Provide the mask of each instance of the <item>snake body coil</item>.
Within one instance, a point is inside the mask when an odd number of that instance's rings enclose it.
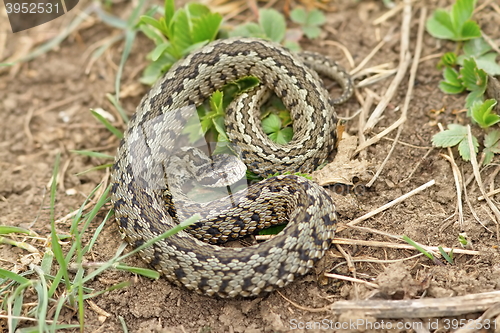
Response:
[[[276,94],[290,111],[293,120],[294,138],[288,145],[278,145],[269,140],[261,128],[258,112],[263,90],[242,94],[227,109],[226,125],[229,138],[242,149],[242,159],[252,171],[261,174],[289,171],[311,172],[330,155],[336,144],[336,118],[331,101],[316,74],[304,65],[302,60],[274,43],[261,40],[244,38],[222,40],[211,43],[178,62],[150,91],[141,101],[119,148],[112,176],[111,198],[119,226],[131,246],[137,247],[176,225],[180,217],[173,202],[172,193],[166,182],[162,161],[175,149],[177,138],[174,132],[179,132],[186,123],[184,113],[191,106],[197,106],[226,84],[249,75],[258,77],[261,83]],[[246,191],[204,206],[203,219],[195,224],[191,231],[197,238],[184,230],[141,251],[143,259],[172,281],[203,294],[225,297],[251,296],[286,285],[299,275],[306,273],[328,248],[334,235],[336,220],[334,204],[326,191],[315,183],[299,176],[285,175],[267,179],[252,186]],[[254,232],[270,225],[289,221],[288,225],[278,236],[264,243],[244,248],[227,248],[205,243],[201,239],[216,243]],[[342,83],[347,97],[351,92],[348,78],[332,61],[322,64],[317,62],[312,68],[321,73],[328,71]]]

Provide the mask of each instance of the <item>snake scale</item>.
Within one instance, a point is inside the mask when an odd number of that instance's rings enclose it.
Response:
[[[251,170],[264,176],[277,172],[310,172],[330,156],[336,145],[336,116],[332,106],[350,97],[352,87],[348,75],[332,61],[324,58],[318,62],[313,54],[305,53],[300,57],[271,42],[249,38],[216,40],[196,51],[174,65],[152,88],[142,100],[130,122],[119,148],[112,174],[111,198],[119,228],[131,246],[137,247],[173,227],[180,221],[161,161],[174,151],[177,138],[174,132],[179,132],[185,124],[186,112],[210,97],[212,93],[228,83],[250,75],[257,77],[263,86],[275,93],[290,111],[293,121],[294,137],[288,145],[274,144],[263,132],[258,115],[264,89],[241,94],[228,108],[225,122],[229,138],[241,149],[242,160]],[[221,297],[252,296],[287,285],[298,276],[306,273],[328,248],[333,237],[337,218],[333,201],[324,189],[308,179],[293,175],[281,175],[267,179],[249,187],[246,191],[204,206],[203,217],[189,231],[184,230],[139,252],[143,259],[171,281],[202,294]],[[251,234],[260,229],[289,222],[281,233],[267,242],[244,248],[227,248],[204,242],[219,243],[242,235]],[[344,94],[338,101],[331,101],[316,72],[331,76],[343,86]]]

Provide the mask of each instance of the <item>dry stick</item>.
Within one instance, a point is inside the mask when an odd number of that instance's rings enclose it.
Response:
[[[337,274],[328,273],[324,273],[324,276],[341,280],[352,282],[363,284],[368,287],[377,289],[378,287],[379,289],[379,285],[359,279]]]
[[[337,315],[349,310],[360,311],[367,316],[373,316],[377,318],[389,318],[393,319],[400,318],[409,318],[457,316],[459,315],[483,311],[500,302],[500,291],[490,292],[470,295],[442,298],[433,298],[409,300],[376,300],[354,301],[337,301],[326,308]]]
[[[385,97],[378,105],[373,112],[368,120],[364,130],[365,133],[371,131],[377,123],[395,93],[406,73],[411,57],[409,50],[410,29],[411,23],[411,0],[404,0],[404,5],[403,16],[401,28],[401,41],[400,62],[397,75],[391,83],[385,95]]]
[[[377,142],[383,137],[399,126],[406,121],[406,118],[400,117],[396,122],[380,133],[366,141],[363,145],[358,146],[355,153],[357,153],[371,145]],[[398,81],[397,85],[392,88],[390,87],[386,93],[386,97],[389,94],[393,95],[396,89],[405,73],[401,73],[398,69],[398,73],[395,78],[393,82],[397,80]],[[411,58],[408,53],[406,58],[404,66],[408,66],[411,60]],[[381,103],[385,103],[383,99],[379,104]]]
[[[500,223],[500,212],[498,208],[486,194],[486,192],[484,188],[479,170],[479,167],[477,161],[473,143],[472,139],[472,135],[470,125],[467,125],[468,137],[468,141],[472,166],[474,175],[478,186],[481,192],[487,203],[497,219],[497,223]]]
[[[458,220],[460,229],[462,232],[464,229],[463,204],[462,199],[462,189],[464,186],[462,177],[458,167],[454,160],[453,153],[450,147],[448,147],[448,155],[442,154],[440,155],[444,158],[450,163],[452,170],[454,178],[457,197],[457,204],[459,216]],[[443,131],[443,128],[441,124],[437,124],[441,131]]]
[[[475,14],[480,11],[484,9],[487,6],[494,1],[497,1],[495,0],[486,0],[485,2],[480,5],[475,9],[473,13]]]
[[[474,208],[471,203],[467,192],[467,188],[465,186],[464,189],[464,197],[465,201],[471,212],[473,216],[480,225],[484,228],[491,233],[495,233],[494,232],[484,225],[481,220],[477,214],[476,210]],[[494,216],[493,219],[494,221]]]
[[[399,3],[398,5],[386,12],[372,22],[373,25],[378,25],[386,21],[390,18],[394,16],[400,11],[402,10],[404,5],[403,3]]]
[[[432,298],[408,300],[373,300],[351,301],[338,301],[321,308],[311,308],[302,306],[290,300],[278,291],[279,294],[292,305],[299,309],[310,312],[327,312],[337,314],[341,314],[350,311],[358,311],[367,316],[372,316],[378,318],[389,318],[393,319],[406,318],[429,318],[453,316],[484,311],[494,305],[500,302],[500,291],[489,292],[469,295],[441,298]]]
[[[410,76],[406,95],[401,116],[402,119],[406,120],[410,102],[412,98],[413,89],[422,49],[422,45],[425,22],[426,17],[427,13],[426,7],[422,7],[420,15],[419,26],[417,40],[415,54],[413,60],[412,66],[410,72]],[[403,130],[403,126],[399,126],[397,134],[389,152],[371,180],[365,185],[370,188],[379,176],[390,158],[396,146],[398,140]]]
[[[397,204],[418,193],[434,185],[436,181],[432,180],[411,191],[384,205],[360,217],[353,220],[345,225],[344,227],[340,226],[337,231],[338,232],[342,231],[372,217],[377,214]]]
[[[375,47],[360,63],[356,68],[352,69],[349,73],[352,77],[353,76],[365,66],[368,62],[380,49],[390,38],[389,39],[387,35],[385,38],[378,43]]]
[[[365,88],[367,97],[366,97],[365,101],[362,105],[362,113],[361,113],[359,118],[358,119],[358,140],[359,144],[365,143],[366,139],[366,138],[363,132],[363,128],[364,128],[369,111],[370,110],[374,100],[374,95],[370,90],[366,89]],[[364,160],[366,157],[366,151],[362,151],[359,157]]]
[[[386,70],[373,75],[362,80],[357,83],[356,86],[358,88],[364,87],[372,85],[389,77],[395,75],[393,74],[397,73],[397,69],[389,69],[391,70]],[[355,78],[358,76],[364,76],[364,71],[358,73],[358,75],[352,77]]]
[[[380,259],[372,258],[360,259],[356,257],[352,259],[352,262],[363,262],[381,264],[395,263],[414,259],[424,255],[423,253],[419,253],[412,256],[404,258],[398,259]],[[346,264],[346,262],[339,262],[339,263],[335,265],[332,269],[332,271],[339,267],[340,266]],[[343,256],[340,256],[330,252],[329,257],[338,258],[343,258]],[[388,243],[391,244],[393,243]]]
[[[496,189],[487,193],[486,194],[487,197],[490,197],[496,194],[500,193],[500,188],[498,189]],[[479,201],[480,201],[484,200],[484,196],[480,196],[476,199]]]
[[[485,330],[487,326],[492,327],[496,327],[500,318],[497,318],[500,314],[500,303],[497,303],[484,312],[479,318],[473,321],[469,322],[465,326],[458,329],[453,333],[466,333],[479,332],[483,332],[483,327]],[[490,319],[497,317],[496,323]]]
[[[385,242],[377,241],[370,241],[350,239],[340,238],[334,238],[332,241],[333,244],[351,245],[355,245],[371,247],[379,247],[399,249],[404,249],[415,250],[415,247],[408,244],[402,244]],[[479,251],[469,250],[457,248],[453,248],[441,247],[446,252],[454,251],[452,253],[458,253],[472,255],[479,255],[482,253]],[[439,252],[439,247],[427,246],[431,250]]]
[[[344,54],[351,68],[355,66],[355,62],[350,52],[347,47],[346,47],[342,44],[338,42],[332,41],[330,41],[326,40],[328,41],[324,41],[320,44],[324,45],[328,45],[338,47]]]
[[[404,241],[403,237],[398,235],[391,234],[386,232],[371,228],[368,227],[352,226],[349,228],[354,229],[362,232],[381,235],[387,237],[401,241]],[[435,250],[439,251],[439,247],[433,247],[425,245],[415,241],[413,241],[414,243],[423,248],[428,252],[433,254],[435,257],[441,255]],[[412,248],[415,249],[415,247]]]
[[[492,38],[487,35],[483,32],[481,32],[482,34],[483,39],[492,47],[492,49],[498,53],[500,53],[500,49],[499,47]]]

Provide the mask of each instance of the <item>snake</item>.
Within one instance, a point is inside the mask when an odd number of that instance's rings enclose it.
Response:
[[[240,159],[251,171],[264,176],[280,173],[250,186],[246,189],[209,203],[191,203],[186,211],[194,207],[200,209],[201,219],[188,228],[139,251],[141,258],[170,281],[200,294],[225,298],[238,296],[251,297],[283,287],[309,271],[328,249],[335,234],[337,218],[334,202],[326,190],[311,180],[291,173],[309,173],[334,154],[337,142],[337,117],[333,106],[344,101],[352,95],[352,84],[348,75],[337,63],[329,58],[311,53],[296,54],[273,42],[255,38],[230,38],[210,42],[173,65],[165,75],[155,83],[139,104],[120,143],[112,170],[110,196],[119,230],[130,245],[136,248],[176,226],[185,218],[176,199],[179,194],[173,188],[172,176],[166,170],[167,161],[179,152],[180,133],[187,123],[187,118],[196,113],[196,108],[227,84],[244,77],[255,76],[263,87],[239,94],[227,108],[225,122],[228,138],[241,150]],[[283,145],[272,142],[263,131],[258,110],[268,91],[274,92],[290,112],[293,123],[294,136],[288,144]],[[221,246],[226,241],[255,233],[265,227],[287,223],[279,234],[267,241],[247,247],[234,248]],[[328,75],[340,83],[344,90],[342,96],[336,100],[332,99],[317,74]]]

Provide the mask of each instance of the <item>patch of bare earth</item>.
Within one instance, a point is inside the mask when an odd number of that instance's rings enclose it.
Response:
[[[350,331],[381,332],[388,328],[375,325],[382,322],[396,324],[405,320],[394,317],[382,319],[355,309],[338,313],[328,306],[340,300],[402,300],[459,296],[500,290],[499,223],[483,201],[478,201],[480,192],[474,179],[467,186],[467,198],[482,224],[478,223],[464,201],[464,224],[459,226],[456,210],[456,189],[450,163],[442,157],[447,151],[431,148],[430,139],[438,130],[436,123],[466,122],[464,114],[454,112],[462,109],[465,96],[444,95],[437,87],[442,75],[435,67],[439,57],[431,57],[454,49],[454,44],[437,40],[424,33],[421,58],[415,78],[412,97],[398,142],[387,163],[373,185],[359,196],[349,195],[338,199],[339,222],[344,224],[371,211],[432,180],[435,185],[356,225],[395,235],[405,235],[424,245],[461,248],[457,238],[460,232],[466,233],[476,254],[455,253],[454,265],[436,264],[423,256],[402,260],[418,254],[417,250],[358,244],[335,244],[315,271],[277,292],[251,299],[219,299],[200,296],[162,280],[154,281],[118,271],[103,272],[89,287],[99,290],[128,279],[133,286],[106,293],[92,300],[95,304],[85,303],[85,332],[121,332],[120,316],[132,332],[227,332],[304,331],[308,322],[315,331],[363,319],[373,326],[346,327]],[[114,94],[114,81],[122,50],[120,43],[108,50],[90,66],[90,54],[102,40],[119,33],[92,18],[73,33],[55,50],[12,68],[0,68],[0,225],[26,226],[46,238],[50,230],[48,189],[56,154],[61,153],[60,187],[57,194],[56,219],[60,219],[79,207],[95,186],[108,175],[101,171],[75,176],[82,171],[98,165],[103,161],[74,154],[70,150],[96,150],[114,155],[118,140],[90,115],[89,108],[100,107],[118,115],[106,98],[106,93]],[[403,15],[401,10],[376,25],[374,21],[388,11],[380,1],[345,1],[336,1],[334,11],[329,12],[320,40],[303,42],[304,48],[330,55],[348,68],[352,69],[341,50],[332,41],[346,46],[356,66],[384,39],[384,43],[363,68],[384,64],[391,69],[399,66]],[[131,115],[147,87],[137,84],[147,53],[154,45],[140,34],[134,45],[122,79],[122,104]],[[0,39],[0,59],[10,57],[31,43],[47,38],[69,24],[70,14],[44,26]],[[358,96],[336,109],[342,118],[353,115],[373,92],[374,104],[370,112],[385,95],[394,75],[359,90]],[[389,127],[401,116],[409,80],[409,68],[382,116],[367,139]],[[107,260],[114,254],[121,241],[116,223],[108,223],[97,241],[91,261]],[[21,271],[41,257],[15,247],[0,245],[0,267]],[[397,129],[363,151],[360,156],[370,163],[372,172],[379,167],[391,149]],[[447,6],[451,1],[429,1],[413,2],[409,27],[409,49],[414,55],[421,9],[426,6],[428,16],[435,8]],[[482,29],[499,45],[500,13],[490,4],[475,14]],[[337,237],[346,239],[404,244],[386,236],[354,228],[342,228]],[[439,332],[449,331],[446,319],[475,319],[482,313],[472,313],[458,317],[407,319],[409,323],[439,324]],[[488,190],[499,186],[497,156],[492,165],[482,170],[481,176]],[[327,279],[318,275],[323,271],[357,278],[373,284]],[[455,160],[465,179],[472,176],[471,164],[460,161],[455,151]],[[131,4],[113,5],[114,14],[125,17],[130,14]],[[358,117],[347,122],[347,133],[358,135]],[[61,234],[68,233],[70,221],[64,219],[56,226]],[[76,312],[67,309],[63,319],[76,324]],[[44,252],[42,240],[26,240]],[[135,258],[126,264],[144,266],[140,259]],[[75,9],[84,8],[89,4],[84,1]],[[123,130],[125,124],[114,123]]]

